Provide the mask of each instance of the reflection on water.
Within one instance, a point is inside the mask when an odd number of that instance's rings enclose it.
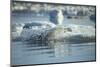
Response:
[[[35,44],[23,42],[11,42],[13,43],[12,48],[13,52],[12,50],[12,54],[13,54],[11,58],[12,58],[12,64],[18,65],[22,64],[20,65],[29,64],[37,64],[48,63],[52,63],[67,62],[82,61],[86,61],[95,60],[95,43],[89,43],[73,44],[67,44],[62,42],[58,42],[54,43],[54,42],[46,44]],[[47,45],[49,44],[50,46]]]
[[[49,43],[50,46],[52,46],[50,47],[54,49],[54,56],[57,57],[63,57],[70,54],[71,53],[70,48],[70,44],[64,44],[64,42],[55,42],[57,43],[51,42],[53,43]]]

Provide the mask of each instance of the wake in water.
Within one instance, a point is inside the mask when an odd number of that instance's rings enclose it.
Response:
[[[95,28],[92,26],[77,25],[73,24],[62,26],[64,25],[60,25],[56,26],[55,24],[48,22],[44,21],[46,22],[42,22],[42,23],[37,21],[37,22],[23,24],[19,25],[21,24],[15,26],[15,29],[17,30],[13,31],[12,32],[12,40],[15,41],[26,41],[33,42],[33,43],[38,40],[39,41],[45,42],[48,41],[46,42],[54,41],[58,41],[70,43],[74,43],[89,42],[95,42]]]

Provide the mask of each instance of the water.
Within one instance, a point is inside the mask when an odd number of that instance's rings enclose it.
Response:
[[[13,42],[12,45],[13,43],[12,48],[12,55],[11,60],[12,58],[12,64],[15,65],[19,65],[34,64],[38,64],[53,63],[68,62],[84,61],[88,61],[95,60],[95,43],[91,43],[75,44],[63,44],[59,43],[53,48],[51,48],[47,46],[41,46],[43,45],[39,46],[35,46],[38,44],[29,44],[21,42]]]
[[[46,45],[48,44],[34,44],[30,43],[23,41],[25,42],[19,41],[12,41],[11,46],[11,64],[14,65],[21,65],[34,64],[38,64],[53,63],[68,62],[84,61],[88,61],[95,60],[95,44],[96,46],[95,42],[85,43],[86,42],[82,43],[69,44],[61,42],[52,43],[48,43],[49,45],[53,45],[53,47],[51,46]],[[28,12],[14,12],[16,13],[12,13],[12,23],[27,23],[37,21],[41,21],[41,22],[45,21],[49,21],[49,16],[48,14],[42,15],[35,15],[34,13],[30,12],[26,13]],[[86,17],[82,19],[69,19],[65,17],[64,20],[63,25],[66,24],[76,24],[80,25],[95,26],[95,23],[93,21],[89,20],[89,17]]]
[[[34,12],[26,11],[22,12],[24,11],[20,12],[13,12],[12,15],[12,23],[28,23],[36,21],[42,21],[40,22],[46,21],[50,21],[50,19],[48,18],[50,18],[48,13],[44,14],[35,14]],[[68,19],[66,15],[64,18],[63,24],[62,22],[63,26],[65,24],[73,24],[84,25],[89,26],[87,25],[92,26],[90,25],[95,26],[95,23],[88,18],[90,17],[85,17],[81,19]],[[53,23],[52,21],[51,23]]]

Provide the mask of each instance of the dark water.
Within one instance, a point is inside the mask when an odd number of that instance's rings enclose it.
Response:
[[[49,46],[44,46],[42,43],[41,46],[37,46],[37,44],[29,44],[21,42],[12,42],[12,55],[11,60],[12,58],[12,64],[16,65],[20,65],[33,64],[38,64],[53,63],[68,62],[84,61],[88,61],[95,60],[95,43],[90,43],[74,44],[68,44],[56,43],[52,45],[55,45],[54,48],[50,48]]]

